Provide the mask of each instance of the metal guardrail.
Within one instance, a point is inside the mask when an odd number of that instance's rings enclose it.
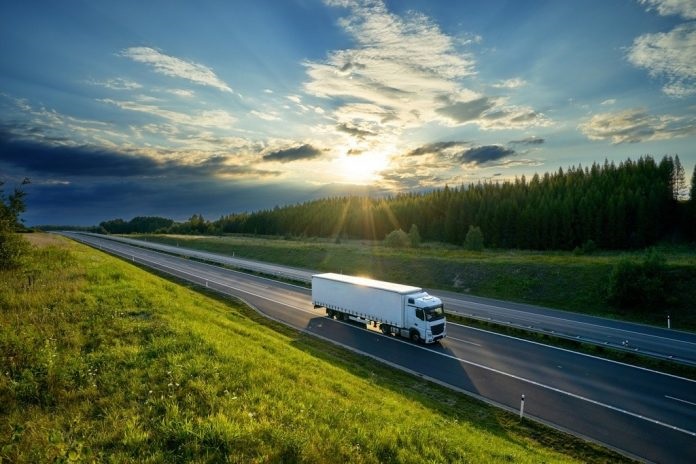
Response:
[[[115,241],[146,249],[152,249],[173,255],[189,258],[193,258],[204,261],[229,266],[233,268],[296,281],[310,284],[311,280],[312,272],[299,269],[288,268],[287,266],[280,267],[256,261],[239,258],[222,256],[210,253],[187,249],[183,249],[169,245],[150,242],[145,242],[138,240],[92,233],[79,232],[79,234]]]

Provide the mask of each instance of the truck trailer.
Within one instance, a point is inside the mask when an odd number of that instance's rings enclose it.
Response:
[[[332,273],[312,275],[312,300],[315,308],[324,307],[328,317],[344,320],[349,318],[379,328],[383,334],[407,337],[416,342],[432,343],[446,337],[446,320],[442,302],[439,298],[430,295],[421,288],[359,277]]]

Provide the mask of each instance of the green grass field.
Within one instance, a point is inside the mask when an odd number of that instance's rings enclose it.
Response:
[[[436,244],[426,244],[416,249],[390,249],[375,243],[343,240],[339,245],[327,240],[287,240],[280,238],[262,238],[243,236],[183,236],[147,235],[139,238],[241,257],[318,270],[370,276],[374,278],[432,288],[436,288],[608,317],[666,326],[666,315],[670,314],[673,328],[696,331],[696,250],[692,247],[665,247],[657,249],[666,260],[672,285],[667,305],[652,311],[620,311],[610,306],[606,300],[609,278],[615,264],[624,257],[638,262],[643,259],[645,252],[597,252],[590,255],[577,256],[570,252],[541,252],[510,250],[488,250],[479,253],[467,251],[461,248]]]
[[[515,416],[266,320],[240,303],[196,291],[99,252],[61,238],[33,234],[34,250],[21,271],[0,272],[0,461],[5,462],[368,462],[473,462],[622,462],[622,457],[604,449]]]

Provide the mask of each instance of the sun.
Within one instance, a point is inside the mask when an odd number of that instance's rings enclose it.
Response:
[[[356,155],[350,155],[346,154],[339,158],[338,163],[339,175],[347,182],[359,184],[368,184],[376,181],[380,178],[379,173],[388,167],[390,158],[387,153],[379,151],[369,151]]]

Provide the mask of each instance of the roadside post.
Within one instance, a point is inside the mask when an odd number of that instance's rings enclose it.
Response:
[[[522,419],[524,414],[525,395],[523,394],[521,395],[520,412],[520,419]]]

